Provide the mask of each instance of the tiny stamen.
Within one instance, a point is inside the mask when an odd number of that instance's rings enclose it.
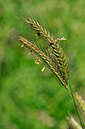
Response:
[[[22,44],[21,47],[24,47],[24,44]]]
[[[42,63],[40,59],[40,58],[37,57],[36,61],[35,59],[35,64],[41,64]]]
[[[32,53],[30,52],[27,54],[30,55]]]
[[[44,66],[41,71],[42,73],[45,69],[45,66]]]

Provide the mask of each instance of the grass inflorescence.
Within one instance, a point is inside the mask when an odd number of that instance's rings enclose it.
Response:
[[[32,18],[27,16],[27,14],[24,21],[33,31],[34,31],[37,36],[37,38],[42,40],[43,42],[42,46],[43,45],[45,44],[46,46],[45,48],[41,48],[43,47],[41,46],[35,42],[36,43],[31,42],[22,36],[21,36],[18,34],[16,34],[17,40],[30,51],[32,51],[38,55],[36,56],[39,56],[43,61],[46,65],[55,75],[65,87],[67,90],[68,88],[68,65],[67,60],[64,54],[62,49],[59,45],[58,40],[64,40],[64,38],[58,39],[57,37],[57,39],[50,34],[51,33],[45,30],[47,29],[45,29],[37,22]]]

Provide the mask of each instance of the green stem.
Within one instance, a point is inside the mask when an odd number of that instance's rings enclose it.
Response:
[[[69,84],[70,93],[73,100],[73,103],[77,113],[80,123],[80,124],[82,128],[83,129],[84,129],[85,125],[84,124],[83,119],[82,119],[77,106],[76,103],[73,92],[71,85]]]

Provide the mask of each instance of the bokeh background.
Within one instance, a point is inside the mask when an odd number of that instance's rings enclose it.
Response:
[[[23,24],[18,18],[24,11],[29,14],[33,12],[35,16],[38,15],[44,20],[49,22],[49,24],[55,27],[57,38],[64,36],[68,39],[62,43],[67,43],[70,53],[69,57],[70,59],[70,81],[72,85],[73,90],[77,92],[85,99],[85,1],[83,0],[0,0],[0,129],[67,129],[68,125],[66,118],[70,113],[72,116],[77,118],[73,104],[70,96],[68,91],[62,86],[51,72],[47,68],[42,74],[41,69],[43,68],[43,64],[37,65],[34,63],[35,61],[34,55],[32,53],[29,57],[26,50],[20,47],[20,44],[12,39],[11,38],[12,30],[14,29],[19,30],[19,32],[25,33],[29,28]],[[30,38],[32,38],[32,35],[29,31],[28,35],[30,34]],[[48,24],[45,25],[49,28]],[[50,29],[53,30],[53,28]]]

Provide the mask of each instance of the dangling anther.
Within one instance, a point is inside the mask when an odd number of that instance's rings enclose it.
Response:
[[[44,66],[41,71],[42,73],[45,69],[45,66]]]
[[[30,55],[32,53],[30,52],[27,54]]]
[[[24,44],[22,44],[21,47],[24,47]]]
[[[29,50],[28,54],[29,56],[32,52],[32,51],[29,47],[28,50]],[[27,47],[26,46],[26,48],[27,48]]]
[[[37,57],[36,61],[35,59],[35,64],[41,64],[42,63],[40,59],[40,58]]]
[[[40,64],[39,60],[35,60],[35,64]]]
[[[25,46],[25,49],[27,49],[27,46]]]

